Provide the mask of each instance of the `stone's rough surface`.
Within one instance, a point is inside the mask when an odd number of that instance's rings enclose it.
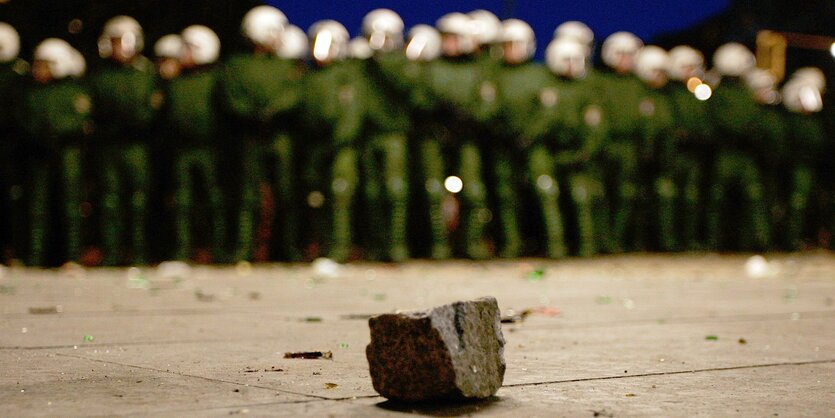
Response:
[[[388,399],[407,401],[443,399],[486,398],[495,394],[502,384],[505,371],[504,350],[505,341],[501,332],[500,312],[495,298],[486,297],[472,301],[458,302],[424,311],[380,315],[369,319],[371,342],[366,349],[373,386],[377,392]]]

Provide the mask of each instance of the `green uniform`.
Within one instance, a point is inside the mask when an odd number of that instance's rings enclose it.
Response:
[[[25,211],[23,205],[22,192],[23,172],[25,165],[21,157],[26,155],[21,143],[14,117],[13,109],[19,105],[23,76],[28,66],[23,60],[13,60],[7,63],[0,63],[0,109],[4,109],[0,117],[0,253],[0,262],[6,255],[17,256],[16,251],[21,251],[23,244],[22,237],[26,232]]]
[[[198,68],[171,80],[168,85],[167,104],[167,123],[176,148],[174,166],[176,210],[175,220],[177,236],[176,259],[187,260],[193,255],[192,236],[195,232],[192,227],[192,215],[199,223],[210,222],[212,246],[215,260],[226,260],[225,245],[226,228],[224,206],[224,195],[219,180],[219,165],[221,145],[220,121],[216,96],[219,71],[213,68]],[[195,205],[193,194],[199,178],[205,182],[209,203],[209,214],[192,213]]]
[[[412,123],[409,135],[410,142],[419,156],[419,163],[412,166],[420,173],[419,177],[425,186],[417,188],[419,192],[424,194],[428,204],[428,211],[431,234],[431,257],[437,260],[448,259],[451,255],[450,239],[443,210],[443,202],[446,195],[443,185],[448,164],[447,157],[450,140],[442,124],[433,117],[434,102],[424,82],[430,63],[410,60],[400,53],[375,54],[375,61],[386,82],[386,86],[400,97],[405,97]]]
[[[290,260],[300,260],[298,236],[299,218],[299,183],[293,163],[297,155],[298,128],[299,120],[297,113],[301,105],[303,67],[298,61],[282,59],[268,54],[259,55],[247,54],[232,57],[225,65],[222,87],[225,106],[235,122],[236,138],[243,148],[242,161],[243,181],[238,220],[238,241],[236,257],[240,260],[253,259],[253,246],[257,245],[262,252],[270,253],[268,239],[272,234],[271,227],[254,238],[259,204],[259,185],[266,180],[271,184],[276,201],[277,225],[280,235],[281,256]],[[275,164],[274,178],[267,180],[271,162]],[[272,218],[265,223],[272,224]]]
[[[162,93],[157,88],[153,63],[139,55],[128,67],[109,62],[91,77],[91,89],[96,106],[94,114],[97,130],[99,159],[102,189],[102,225],[105,265],[115,265],[125,261],[122,256],[122,242],[126,224],[129,219],[132,256],[129,262],[133,264],[147,263],[146,226],[148,194],[151,180],[150,175],[149,147],[152,124],[163,99]],[[131,200],[127,206],[123,204],[120,197],[126,189]]]
[[[639,151],[640,189],[646,197],[640,218],[645,219],[656,219],[656,225],[640,225],[648,231],[658,235],[657,244],[662,251],[679,250],[679,241],[676,229],[678,223],[676,217],[679,212],[676,207],[677,199],[680,193],[675,178],[678,153],[674,132],[676,123],[672,104],[664,90],[651,88],[647,86],[644,90],[639,107],[641,118],[639,142]],[[648,242],[655,241],[650,238],[642,238]]]
[[[645,217],[639,216],[638,206],[641,201],[642,194],[640,173],[641,157],[648,155],[642,147],[642,134],[641,130],[643,118],[641,105],[645,90],[643,83],[634,75],[622,75],[610,72],[600,74],[600,86],[606,91],[604,109],[609,121],[610,133],[603,150],[605,188],[610,204],[611,232],[618,247],[614,250],[644,250],[647,227]],[[650,108],[644,105],[645,111]]]
[[[813,200],[813,192],[818,186],[820,181],[815,170],[818,156],[824,151],[825,143],[827,138],[822,121],[819,114],[804,114],[787,112],[783,119],[787,142],[780,159],[783,163],[776,171],[784,181],[780,195],[781,205],[785,212],[785,221],[783,225],[784,236],[778,238],[788,250],[797,250],[801,248],[804,240],[804,235],[810,228],[810,217],[808,211]]]
[[[442,123],[453,143],[452,149],[458,153],[456,160],[458,176],[463,180],[464,226],[464,238],[467,257],[482,259],[490,256],[485,240],[486,225],[492,216],[487,208],[487,190],[483,177],[483,164],[482,147],[486,139],[484,135],[487,122],[494,118],[498,107],[497,89],[490,73],[492,66],[477,61],[487,58],[468,58],[442,59],[430,63],[424,78],[425,87],[434,105],[432,116]]]
[[[67,260],[79,260],[82,246],[82,224],[79,210],[82,200],[81,165],[83,138],[90,132],[92,103],[88,90],[75,80],[65,79],[51,82],[44,85],[33,85],[27,89],[19,109],[22,130],[29,140],[27,148],[31,153],[27,173],[29,179],[30,219],[30,241],[29,264],[42,266],[46,262],[48,233],[51,229],[49,203],[52,178],[61,178],[61,199],[64,208],[63,227],[66,234],[66,250],[64,256]]]
[[[706,201],[705,181],[710,177],[706,175],[712,165],[710,159],[710,140],[713,136],[713,126],[710,122],[708,115],[709,102],[698,100],[683,82],[672,82],[665,87],[665,91],[673,107],[675,121],[674,138],[676,142],[675,153],[671,158],[667,173],[675,186],[677,194],[676,205],[677,210],[676,223],[681,226],[676,232],[680,242],[679,248],[696,250],[704,247],[702,231],[704,213],[700,209],[704,208]]]
[[[349,60],[332,64],[312,72],[308,78],[306,97],[308,116],[313,117],[321,132],[330,142],[327,146],[332,161],[331,186],[333,219],[330,257],[339,260],[347,260],[353,241],[351,231],[353,201],[362,168],[365,179],[365,194],[368,211],[369,248],[373,250],[380,248],[388,249],[387,257],[398,262],[408,257],[406,241],[407,201],[408,191],[407,187],[406,134],[409,130],[409,119],[402,109],[385,94],[371,60]],[[381,212],[385,206],[391,211],[388,217]]]
[[[722,81],[715,91],[709,107],[709,116],[716,129],[713,143],[714,167],[707,212],[707,231],[710,248],[724,248],[728,246],[722,230],[723,226],[733,229],[733,234],[738,237],[737,248],[744,250],[765,250],[769,245],[771,232],[760,164],[763,149],[774,143],[774,139],[764,127],[773,123],[765,124],[759,119],[766,115],[755,101],[752,92],[739,80],[731,78]],[[732,203],[735,215],[726,217],[722,210]],[[731,226],[728,219],[741,218]]]
[[[548,255],[553,258],[567,255],[565,231],[566,222],[559,206],[559,195],[563,189],[569,192],[572,212],[576,213],[576,229],[578,233],[578,253],[582,256],[589,256],[606,249],[608,226],[607,206],[600,167],[600,151],[607,134],[607,124],[592,79],[570,80],[552,74],[536,64],[507,74],[506,79],[500,86],[506,119],[517,137],[517,143],[526,149],[527,173],[537,195],[545,223]]]

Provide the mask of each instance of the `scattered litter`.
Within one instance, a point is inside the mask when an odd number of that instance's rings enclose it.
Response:
[[[54,305],[56,306],[42,307],[30,307],[27,311],[31,314],[39,315],[46,314],[55,314],[62,313],[63,309],[62,305]]]
[[[87,342],[92,342],[94,339],[95,338],[91,335],[85,335],[83,338],[84,341]]]
[[[523,310],[520,312],[516,312],[515,310],[511,309],[506,310],[504,315],[502,315],[501,320],[502,323],[518,323],[523,322],[526,318],[532,314],[537,314],[552,317],[559,315],[561,312],[558,308],[552,307],[540,307],[536,308],[532,308]]]
[[[282,372],[286,370],[279,368],[274,367],[276,366],[271,366],[271,368],[267,369],[260,369],[248,367],[242,371],[245,373],[255,373],[263,371],[264,372]]]
[[[249,413],[249,409],[245,408],[241,409],[235,410],[229,412],[229,415],[239,415],[237,414],[245,415]]]
[[[605,409],[598,411],[592,410],[594,418],[595,417],[612,418],[614,417],[614,413]]]
[[[633,393],[627,393],[626,392],[625,397],[634,397],[637,396]]]
[[[613,301],[612,297],[608,296],[599,296],[595,299],[597,304],[606,305],[611,304]]]
[[[332,352],[328,351],[323,352],[319,351],[312,352],[288,352],[284,353],[284,358],[287,359],[332,359]]]
[[[528,281],[534,282],[541,281],[544,277],[545,273],[545,269],[541,267],[534,269],[527,274],[527,277]]]
[[[253,369],[248,367],[242,372],[247,373],[255,373],[259,371],[259,369]]]
[[[253,268],[251,263],[247,261],[239,261],[235,266],[236,273],[242,277],[246,277],[252,274]]]
[[[261,293],[256,291],[253,291],[249,293],[248,296],[250,300],[260,300],[261,298]]]
[[[339,386],[337,385],[339,384],[331,383],[325,383],[324,385],[325,389],[333,389]]]
[[[705,338],[705,340],[710,341],[717,341],[719,339],[718,336],[714,335],[707,335]]]
[[[285,370],[280,368],[274,367],[276,366],[271,366],[270,369],[264,369],[264,372],[284,372]]]
[[[339,344],[339,348],[344,349],[345,349],[349,348],[349,344],[344,342],[343,342]]]
[[[322,318],[317,316],[309,316],[302,319],[302,322],[322,322]]]
[[[333,279],[340,277],[342,270],[342,266],[338,263],[328,258],[316,258],[311,265],[315,276],[320,278]]]
[[[347,315],[342,315],[341,314],[340,319],[347,320],[367,320],[374,316],[378,315],[376,314],[345,314]]]
[[[210,294],[204,293],[199,289],[195,291],[195,296],[198,301],[205,302],[214,302],[216,298],[214,294]]]
[[[739,338],[738,342],[740,345],[744,345],[747,344],[747,340],[744,338]]]
[[[378,293],[373,295],[373,299],[376,301],[383,301],[387,298],[386,294],[382,293]]]
[[[760,255],[755,255],[748,259],[745,264],[745,271],[749,278],[756,279],[761,279],[774,276],[777,272],[775,266],[768,262],[766,258]]]
[[[240,393],[240,389],[234,389],[233,392],[238,393]]]

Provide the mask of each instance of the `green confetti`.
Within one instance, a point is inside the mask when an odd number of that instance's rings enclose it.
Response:
[[[84,341],[87,342],[92,342],[94,339],[95,338],[91,335],[85,335],[83,338]]]
[[[347,349],[349,346],[349,344],[344,342],[343,342],[339,344],[339,348],[343,349]]]
[[[373,297],[375,301],[384,301],[386,298],[386,294],[380,293],[378,293],[373,295]]]
[[[322,322],[322,318],[321,317],[313,316],[309,316],[304,319],[305,322]]]
[[[544,268],[538,268],[528,273],[527,279],[532,282],[535,282],[540,281],[543,279],[545,272]]]
[[[719,339],[718,336],[714,335],[709,335],[705,337],[705,340],[710,341],[717,341]]]
[[[595,299],[597,304],[606,305],[611,304],[613,300],[610,296],[599,296]]]

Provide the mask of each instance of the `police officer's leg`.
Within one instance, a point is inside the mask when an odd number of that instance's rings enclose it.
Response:
[[[484,241],[484,233],[489,214],[486,203],[486,189],[482,179],[482,162],[479,149],[472,141],[462,143],[460,150],[460,173],[464,186],[463,195],[467,212],[465,226],[465,236],[468,256],[475,259],[483,259],[489,257],[489,252]]]
[[[278,224],[281,225],[281,239],[284,256],[291,261],[297,261],[302,258],[298,248],[299,215],[298,210],[299,205],[298,198],[299,185],[295,176],[294,152],[291,136],[285,133],[280,133],[274,141],[272,149],[277,161],[275,185],[279,188],[275,193],[279,220]]]
[[[680,162],[677,168],[680,173],[676,176],[680,179],[677,183],[681,185],[682,197],[681,195],[682,210],[680,217],[682,224],[682,244],[686,249],[693,250],[700,248],[698,235],[699,231],[699,224],[701,215],[700,211],[701,193],[700,188],[703,180],[702,171],[695,159],[684,157]]]
[[[408,214],[408,173],[406,136],[401,134],[388,134],[381,138],[385,155],[385,163],[384,172],[387,195],[390,202],[391,212],[388,244],[390,249],[389,257],[394,261],[403,261],[409,257],[406,237]]]
[[[451,255],[443,212],[442,201],[444,194],[443,182],[444,170],[443,158],[439,141],[434,138],[426,138],[421,143],[421,153],[426,181],[425,186],[429,204],[429,211],[433,242],[432,247],[432,258],[438,260],[447,259]]]
[[[719,250],[722,244],[722,211],[728,190],[728,186],[733,178],[735,160],[730,156],[726,154],[720,154],[717,159],[712,177],[712,183],[708,195],[708,200],[706,217],[707,225],[707,237],[708,247],[712,250]]]
[[[43,266],[45,262],[46,250],[46,242],[49,234],[46,232],[50,229],[49,220],[49,191],[50,179],[52,175],[49,162],[47,161],[36,161],[31,164],[30,173],[31,178],[30,189],[30,223],[31,227],[29,258],[28,263],[35,266]]]
[[[549,151],[544,146],[534,145],[529,152],[528,161],[529,171],[539,202],[545,226],[548,256],[552,258],[559,258],[566,256],[563,222],[558,203],[559,187],[554,176],[554,162]]]
[[[255,218],[259,201],[258,196],[258,186],[260,179],[259,175],[261,162],[259,156],[259,151],[257,143],[251,139],[246,139],[244,145],[244,149],[242,159],[243,181],[238,219],[238,240],[236,252],[236,260],[250,260],[252,257],[253,236],[255,228]]]
[[[800,249],[802,242],[802,237],[806,212],[810,199],[813,182],[813,174],[811,169],[807,166],[800,166],[795,168],[792,174],[792,188],[789,195],[789,201],[787,218],[786,237],[787,242],[791,250],[796,250]]]
[[[661,174],[654,182],[655,193],[658,200],[658,225],[659,241],[662,251],[674,251],[678,249],[678,242],[676,230],[676,203],[679,193],[672,175],[666,174]]]
[[[81,258],[82,242],[82,232],[80,211],[82,182],[81,177],[82,170],[81,165],[81,149],[76,146],[66,147],[63,153],[64,185],[64,206],[66,222],[67,244],[67,249],[66,260],[77,261]]]
[[[502,250],[502,256],[508,258],[514,258],[519,256],[521,252],[521,239],[519,225],[517,217],[517,204],[519,200],[515,190],[512,159],[508,150],[502,149],[494,149],[495,153],[494,160],[494,166],[496,178],[496,192],[498,200],[499,220],[501,224],[504,237],[504,246]]]
[[[746,197],[749,203],[750,216],[748,218],[752,228],[748,230],[753,231],[753,246],[747,248],[761,251],[769,249],[771,241],[771,231],[768,207],[762,179],[759,170],[753,161],[749,161],[743,168],[740,173],[742,176],[742,183],[746,191]]]
[[[363,157],[359,163],[363,171],[365,207],[365,217],[368,221],[369,228],[364,231],[366,240],[365,244],[366,256],[371,259],[378,259],[381,255],[385,240],[384,237],[390,233],[389,226],[385,222],[386,217],[382,202],[383,195],[384,169],[378,163],[379,154],[385,154],[384,136],[371,137],[364,145],[362,151]]]
[[[601,250],[612,251],[613,244],[609,232],[608,214],[609,210],[605,196],[604,187],[600,178],[592,169],[585,173],[572,174],[569,179],[570,192],[577,212],[577,224],[579,235],[579,255],[585,257],[594,255]]]
[[[615,238],[618,245],[623,249],[635,249],[633,243],[633,238],[627,236],[630,223],[634,221],[637,207],[637,202],[640,192],[637,173],[637,156],[631,144],[620,143],[619,148],[620,165],[619,178],[617,188],[619,203],[615,209],[614,224],[613,226]]]
[[[192,246],[191,233],[191,210],[193,203],[191,166],[192,167],[195,151],[181,151],[175,160],[175,164],[174,175],[176,184],[175,185],[176,211],[175,216],[177,236],[177,248],[175,258],[181,261],[187,261],[191,255]]]
[[[345,261],[349,256],[352,242],[351,225],[351,207],[357,183],[357,154],[354,148],[346,146],[338,151],[333,162],[331,188],[333,195],[333,217],[332,246],[330,250],[330,257],[338,261]]]
[[[102,228],[104,252],[104,265],[111,266],[119,264],[121,251],[120,240],[123,219],[120,202],[121,178],[119,171],[123,148],[112,145],[104,149],[104,157],[102,163],[102,197],[103,201],[102,208]]]
[[[142,265],[148,262],[147,252],[146,235],[147,204],[150,185],[150,162],[147,147],[142,144],[134,144],[125,155],[129,174],[132,178],[131,211],[133,224],[131,229],[132,237],[133,258],[132,263]]]
[[[199,164],[205,176],[212,221],[212,236],[213,254],[215,262],[227,262],[226,241],[226,216],[224,204],[224,194],[219,182],[218,169],[218,159],[214,150],[201,150]]]

